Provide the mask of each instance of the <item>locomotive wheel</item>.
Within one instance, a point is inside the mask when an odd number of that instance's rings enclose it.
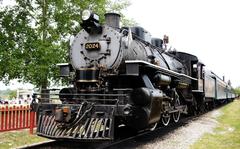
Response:
[[[172,117],[174,122],[177,123],[179,121],[181,113],[179,110],[178,112],[176,112],[172,113]],[[174,107],[175,105],[175,107],[180,106],[180,101],[178,97],[175,101]]]
[[[166,126],[169,124],[171,118],[170,114],[166,113],[162,115],[161,120],[163,125]]]
[[[149,129],[150,131],[154,131],[156,128],[158,124],[159,123],[155,123],[151,125]]]

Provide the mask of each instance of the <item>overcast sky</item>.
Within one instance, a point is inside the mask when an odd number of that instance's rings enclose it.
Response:
[[[151,33],[153,37],[158,37],[162,38],[164,34],[169,35],[170,44],[179,51],[189,52],[198,56],[205,64],[211,70],[221,77],[225,75],[226,80],[230,79],[234,87],[240,86],[240,41],[240,0],[130,0],[132,4],[127,10],[125,14],[128,17],[132,18]]]
[[[197,55],[205,64],[211,70],[221,77],[225,75],[226,80],[230,79],[232,83],[233,87],[240,86],[240,53],[240,1],[238,0],[129,0],[133,4],[126,10],[125,14],[127,17],[132,18],[140,25],[149,31],[150,31],[153,37],[158,37],[162,38],[164,34],[169,36],[171,46],[176,48],[178,51],[182,51]],[[13,86],[17,86],[14,81]],[[3,87],[0,82],[0,87]]]

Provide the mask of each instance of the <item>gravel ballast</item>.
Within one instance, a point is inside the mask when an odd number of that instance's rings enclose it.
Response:
[[[214,110],[203,115],[196,119],[192,120],[186,125],[180,127],[169,133],[163,137],[160,137],[153,140],[148,143],[138,147],[138,148],[145,149],[187,149],[195,142],[203,136],[203,134],[208,133],[212,133],[214,128],[216,127],[218,122],[216,120],[217,117],[221,115],[221,112],[218,110]]]

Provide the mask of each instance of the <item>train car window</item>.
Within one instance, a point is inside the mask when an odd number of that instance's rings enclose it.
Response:
[[[204,79],[204,72],[205,74],[204,68],[205,67],[201,66],[201,79]]]
[[[197,64],[192,64],[191,72],[192,76],[193,77],[197,78],[197,73],[198,69],[197,68]]]
[[[193,64],[193,69],[197,69],[197,64]]]
[[[203,66],[199,65],[198,66],[198,77],[201,79],[205,78],[204,77],[204,73]]]

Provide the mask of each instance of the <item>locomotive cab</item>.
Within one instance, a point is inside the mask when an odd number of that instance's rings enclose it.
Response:
[[[201,63],[197,57],[188,53],[181,52],[177,52],[176,55],[176,56],[184,62],[187,67],[189,71],[189,75],[192,77],[197,79],[197,81],[193,80],[192,83],[192,88],[193,92],[203,92],[204,90],[204,66],[205,66],[202,62]]]

